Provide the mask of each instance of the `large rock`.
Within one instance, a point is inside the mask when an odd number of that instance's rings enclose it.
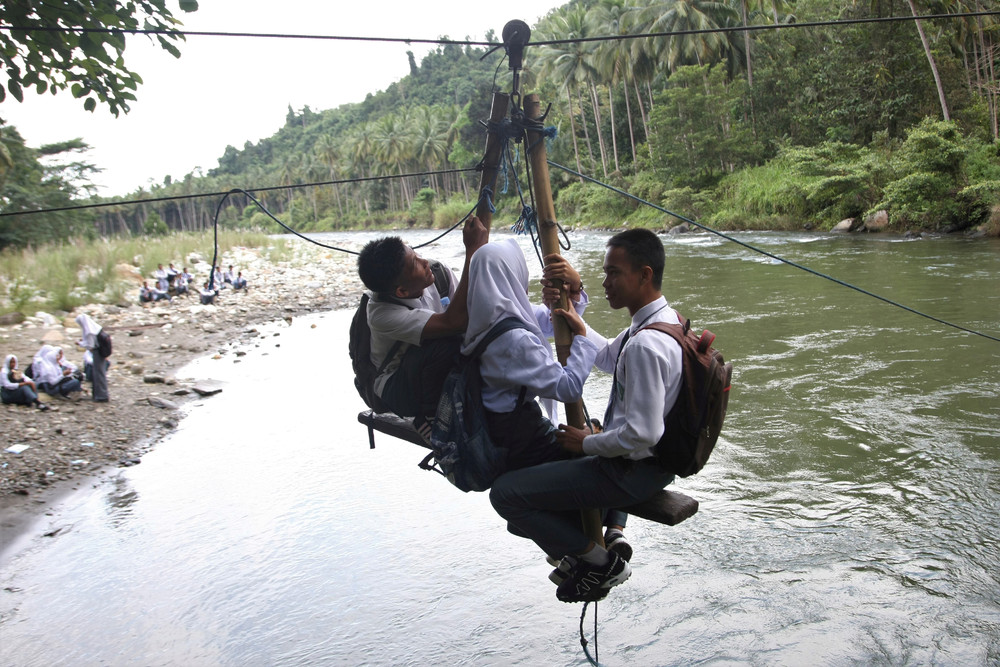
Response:
[[[42,336],[41,342],[52,345],[58,345],[66,341],[66,339],[62,331],[58,329],[51,329]]]
[[[863,224],[863,230],[870,232],[882,232],[889,226],[889,217],[887,211],[883,210],[879,210],[867,217]]]
[[[179,409],[179,405],[171,401],[158,396],[149,396],[148,399],[149,404],[155,407],[171,410],[175,410]]]
[[[841,221],[831,230],[834,232],[848,232],[853,231],[854,227],[856,223],[856,219],[852,218],[848,218]]]
[[[0,325],[6,325],[19,324],[25,321],[25,314],[18,312],[5,313],[7,314],[0,315]]]
[[[42,325],[46,327],[51,327],[56,325],[58,321],[54,316],[48,313],[41,311],[35,313],[35,318],[41,321]]]
[[[223,388],[220,383],[209,380],[202,380],[195,384],[191,389],[200,396],[210,396],[221,392]]]

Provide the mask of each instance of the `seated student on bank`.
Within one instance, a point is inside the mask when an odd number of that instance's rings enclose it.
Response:
[[[174,277],[173,282],[173,288],[176,295],[181,295],[189,293],[189,281],[185,274],[185,273],[178,272]]]
[[[180,272],[176,269],[172,263],[169,263],[168,267],[166,270],[166,275],[168,286],[169,288],[175,287],[175,281]]]
[[[242,276],[242,271],[239,271],[234,279],[232,283],[234,290],[238,290],[246,288],[247,284],[247,280]]]
[[[391,411],[402,417],[414,417],[414,426],[424,439],[428,438],[444,379],[457,357],[461,334],[468,323],[467,300],[469,262],[474,252],[488,241],[489,231],[478,218],[473,216],[464,224],[463,237],[466,253],[461,279],[456,281],[449,270],[451,286],[448,292],[449,305],[442,304],[429,262],[418,255],[397,236],[378,238],[366,244],[358,256],[358,272],[363,283],[372,292],[367,312],[371,338],[371,360],[375,367],[384,369],[375,381],[375,392]]]
[[[3,366],[0,370],[0,400],[5,404],[11,404],[29,406],[33,405],[42,410],[47,410],[48,406],[39,400],[35,383],[18,369],[18,361],[16,355],[10,354],[5,358]]]
[[[210,284],[207,280],[199,291],[200,303],[203,305],[214,305],[214,301],[220,290],[210,288]]]
[[[551,556],[562,557],[556,598],[565,602],[603,600],[610,588],[626,581],[632,572],[625,558],[596,544],[583,530],[579,520],[566,513],[573,509],[625,507],[648,499],[671,482],[674,476],[659,465],[654,449],[664,430],[664,419],[676,400],[681,385],[682,349],[671,336],[639,330],[654,322],[678,323],[678,317],[660,292],[665,259],[662,241],[650,230],[632,229],[615,235],[607,242],[603,286],[611,309],[627,308],[632,323],[614,339],[606,339],[588,327],[587,338],[598,345],[597,367],[615,375],[601,433],[560,425],[557,440],[569,452],[583,456],[508,472],[496,479],[489,496],[494,507],[519,534],[526,535]]]
[[[79,380],[74,376],[75,366],[65,360],[61,348],[48,345],[43,345],[35,356],[33,364],[34,379],[38,390],[53,396],[68,398],[73,394],[82,390],[82,386]]]
[[[158,269],[152,274],[156,281],[156,288],[166,294],[169,290],[169,282],[168,273],[162,264],[158,264]]]
[[[225,289],[226,284],[223,280],[223,274],[220,267],[213,267],[211,274],[211,282],[213,288],[218,290]]]
[[[171,298],[167,292],[155,287],[150,287],[147,281],[143,281],[140,291],[139,296],[140,303],[148,303],[163,300],[170,300]]]

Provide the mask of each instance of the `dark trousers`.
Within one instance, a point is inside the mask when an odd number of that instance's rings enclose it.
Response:
[[[400,367],[391,375],[383,389],[381,399],[391,411],[402,417],[411,417],[416,416],[431,417],[435,415],[445,377],[455,365],[459,357],[461,338],[456,336],[427,341],[419,346],[410,346],[403,356]]]
[[[547,462],[567,459],[572,456],[556,442],[554,426],[544,414],[536,401],[532,400],[523,404],[520,408],[508,413],[497,413],[486,411],[487,424],[491,439],[496,447],[506,450],[506,470],[515,470]]]
[[[15,404],[29,406],[33,404],[37,401],[37,394],[27,385],[22,385],[15,389],[0,388],[0,398],[4,404]]]
[[[109,399],[107,376],[107,372],[108,364],[105,357],[104,358],[95,347],[92,351],[93,358],[92,377],[92,398],[94,401],[105,402]]]

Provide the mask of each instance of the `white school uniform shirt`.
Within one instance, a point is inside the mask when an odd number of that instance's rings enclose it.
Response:
[[[573,402],[581,398],[584,383],[594,362],[598,347],[584,336],[574,336],[565,368],[555,359],[548,338],[554,334],[548,309],[544,306],[531,304],[527,296],[528,271],[522,250],[515,240],[508,239],[482,246],[474,255],[470,264],[469,293],[469,323],[462,347],[462,354],[470,354],[493,326],[502,320],[514,316],[527,326],[502,333],[492,342],[481,356],[482,393],[484,406],[492,412],[510,412],[515,410],[521,387],[526,387],[526,400],[542,397],[550,420],[556,419],[555,402]]]
[[[617,389],[610,398],[603,432],[586,436],[583,441],[583,453],[610,457],[622,457],[638,460],[653,456],[652,448],[663,434],[665,417],[675,402],[681,386],[682,356],[680,345],[670,336],[657,331],[638,331],[653,322],[680,323],[677,314],[662,296],[637,311],[629,327],[630,336],[619,359],[618,354],[625,332],[612,340],[605,338],[588,327],[587,337],[600,347],[595,363],[599,368],[613,374],[617,357]]]
[[[166,269],[159,268],[153,272],[153,276],[156,280],[157,286],[159,289],[164,290],[168,288],[168,275]]]
[[[420,346],[423,329],[432,315],[444,312],[446,307],[442,302],[436,285],[432,285],[424,289],[420,297],[411,299],[399,299],[399,303],[379,300],[377,296],[370,292],[367,313],[369,327],[372,333],[371,348],[371,360],[377,369],[383,362],[396,341],[404,342],[380,375],[374,380],[374,391],[381,397],[383,389],[389,378],[399,367],[403,356],[410,345]],[[448,295],[449,301],[453,299],[458,281],[452,272]]]

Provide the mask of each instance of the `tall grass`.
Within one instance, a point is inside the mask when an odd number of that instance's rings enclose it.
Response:
[[[136,237],[125,239],[71,240],[64,243],[24,249],[7,249],[0,253],[0,313],[33,309],[69,311],[84,303],[120,303],[136,286],[133,271],[119,271],[119,265],[127,265],[144,276],[149,276],[158,264],[166,265],[172,262],[178,269],[196,256],[211,263],[213,252],[213,233],[181,233],[160,237]],[[290,257],[291,251],[285,239],[275,239],[263,233],[240,230],[220,230],[218,238],[219,262],[224,253],[235,247],[259,248],[264,256],[273,261],[284,261]]]

